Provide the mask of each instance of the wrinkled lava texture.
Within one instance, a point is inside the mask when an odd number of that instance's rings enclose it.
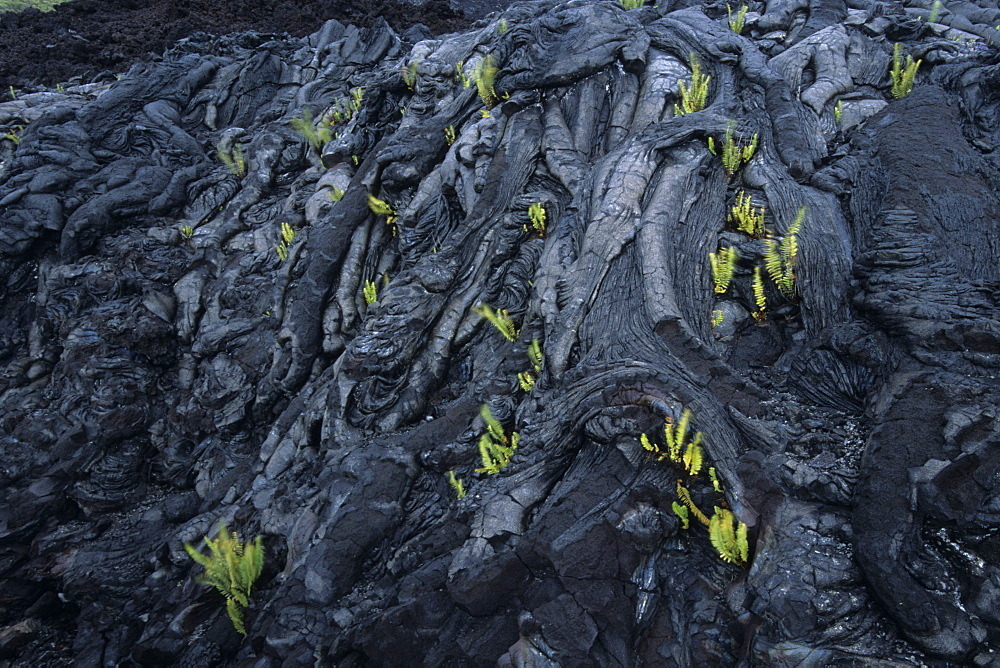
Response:
[[[357,11],[361,27],[304,8],[270,7],[287,24],[258,24],[253,7],[219,3],[228,14],[186,14],[191,35],[150,60],[89,63],[125,74],[0,100],[0,666],[7,666],[523,666],[990,666],[1000,658],[1000,47],[996,1],[752,0],[742,34],[730,28],[724,1],[670,0],[629,11],[614,0],[536,0],[440,36]],[[243,613],[244,637],[186,549],[223,525],[264,545],[264,566]],[[893,43],[921,62],[911,93],[892,94]],[[686,103],[696,69],[711,77],[703,109],[676,114]],[[513,319],[503,334],[483,319],[485,303]],[[723,251],[739,255],[727,281],[717,267]],[[145,36],[136,56],[167,45]],[[405,12],[437,29],[426,7]],[[494,85],[467,79],[496,68]],[[528,215],[543,206],[544,230]]]
[[[55,85],[77,76],[89,81],[106,72],[123,72],[138,60],[157,56],[179,39],[197,32],[217,34],[245,31],[272,33],[286,32],[299,37],[310,34],[331,18],[361,26],[369,26],[379,17],[384,17],[395,30],[401,31],[420,21],[436,34],[467,28],[470,21],[449,7],[447,0],[432,0],[418,9],[409,4],[392,0],[302,0],[279,2],[260,0],[217,1],[213,0],[77,0],[60,6],[48,13],[34,11],[0,14],[0,84],[5,92],[10,84],[17,89],[35,84]]]

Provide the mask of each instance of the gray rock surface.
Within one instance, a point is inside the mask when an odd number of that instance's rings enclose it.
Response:
[[[999,37],[1000,9],[949,0],[930,23],[931,3],[866,0],[778,0],[752,4],[743,36],[728,29],[724,5],[672,1],[628,11],[615,2],[544,1],[514,4],[468,31],[408,44],[384,24],[365,30],[332,22],[302,41],[250,34],[186,39],[156,63],[138,66],[115,84],[33,95],[0,105],[0,126],[27,125],[18,144],[0,143],[0,659],[18,665],[333,665],[676,666],[991,665],[1000,627],[1000,303]],[[182,546],[214,533],[220,522],[263,541],[267,556],[239,637]],[[752,286],[767,243],[737,231],[726,217],[742,192],[765,208],[766,238],[781,240],[803,206],[791,295],[761,272],[768,306],[763,317]],[[702,512],[727,507],[748,529],[749,556],[744,566],[724,562],[695,517],[686,529],[674,510],[680,480]],[[642,449],[640,434],[663,446],[663,421],[678,423],[688,408],[720,487]],[[481,471],[482,405],[520,441],[509,464],[494,476]],[[895,41],[923,60],[912,93],[894,100],[888,72]],[[692,56],[711,78],[705,109],[675,117],[679,83],[690,81]],[[488,55],[498,67],[493,108],[462,83]],[[714,291],[709,254],[729,245],[740,251],[732,285]],[[760,142],[748,163],[729,176],[720,157],[727,130],[739,143]],[[508,312],[521,333],[512,343],[473,310],[482,303]],[[531,339],[540,341],[544,361],[533,390],[521,389]],[[306,117],[330,130],[329,141],[309,142],[291,123]],[[240,148],[246,173],[233,173],[217,155]],[[531,231],[530,205],[546,207],[546,231]],[[370,194],[394,207],[394,221],[369,209]],[[458,500],[447,479],[453,470],[469,492]],[[355,89],[364,90],[355,114],[342,117]]]

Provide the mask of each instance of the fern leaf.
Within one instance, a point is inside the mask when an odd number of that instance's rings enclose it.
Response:
[[[512,342],[517,340],[519,333],[506,310],[502,309],[495,311],[488,305],[482,304],[477,307],[473,307],[472,311],[478,314],[487,320],[497,328],[505,338]]]
[[[723,560],[741,566],[745,564],[748,556],[748,545],[746,536],[747,528],[745,524],[739,523],[739,528],[733,528],[736,521],[732,512],[715,506],[715,511],[709,525],[709,534],[710,540]]]
[[[534,388],[536,384],[536,381],[533,375],[529,372],[519,372],[517,376],[521,388],[526,392],[531,392]]]
[[[712,483],[714,491],[721,494],[723,490],[715,468],[713,467],[709,467],[708,472],[709,477]]]
[[[228,615],[231,620],[236,631],[242,635],[247,636],[241,612],[238,607],[238,603],[233,599],[231,598],[226,600],[226,608]]]
[[[710,526],[710,521],[708,517],[698,509],[691,498],[689,490],[686,488],[678,481],[676,486],[676,490],[678,497],[691,512],[694,516],[700,522],[706,526]]]
[[[758,266],[754,268],[754,274],[752,284],[752,288],[757,309],[753,314],[753,318],[759,322],[766,319],[766,300],[762,275],[761,268]]]
[[[534,338],[528,348],[528,355],[536,373],[540,373],[541,371],[543,360],[543,355],[540,343],[538,339]]]
[[[672,504],[672,508],[674,512],[680,520],[682,528],[686,530],[689,529],[689,511],[687,506],[680,504],[675,500]]]
[[[778,242],[774,239],[766,239],[764,242],[764,248],[763,257],[766,270],[770,278],[776,283],[780,283],[783,276],[783,266]]]
[[[749,548],[747,536],[747,524],[740,522],[736,532],[736,553],[738,558],[738,562],[742,565],[747,563],[749,555]]]
[[[688,445],[685,451],[683,462],[685,469],[690,476],[698,475],[701,469],[703,461],[703,452],[700,444],[702,437],[701,432],[697,432],[695,439]]]
[[[640,442],[643,448],[648,451],[659,456],[659,460],[664,458],[658,445],[649,439],[646,434],[640,434]]]

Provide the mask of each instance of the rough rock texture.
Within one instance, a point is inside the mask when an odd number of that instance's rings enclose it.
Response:
[[[1000,262],[1000,51],[1000,9],[949,0],[930,23],[931,8],[877,0],[753,2],[743,37],[728,29],[724,5],[670,2],[626,12],[615,2],[542,1],[512,6],[467,32],[404,42],[384,21],[363,29],[331,21],[303,40],[252,34],[191,38],[117,82],[25,96],[0,106],[0,126],[27,123],[19,144],[0,142],[0,657],[21,665],[399,665],[608,666],[992,664],[1000,640]],[[212,534],[220,522],[265,541],[266,565],[246,613],[248,637],[239,637],[182,545]],[[751,284],[767,243],[736,231],[726,216],[742,190],[765,210],[769,238],[782,238],[804,205],[791,295],[764,279],[767,309],[761,315]],[[747,567],[723,563],[696,518],[685,530],[673,509],[679,479],[703,512],[726,506],[750,529]],[[663,420],[678,422],[687,408],[723,491],[644,450],[640,434],[662,445]],[[494,476],[479,471],[482,404],[520,441],[508,466]],[[690,78],[691,53],[711,79],[706,109],[675,117],[678,83]],[[894,41],[923,61],[912,93],[893,100],[888,73]],[[499,67],[493,109],[455,78],[489,55]],[[719,156],[727,129],[741,142],[760,138],[754,158],[729,178]],[[709,254],[730,245],[740,253],[728,290],[714,291]],[[509,311],[521,334],[511,343],[473,311],[480,302]],[[531,369],[526,344],[537,337],[545,358],[534,389],[523,391],[516,375]],[[290,125],[307,115],[337,135],[314,146]],[[216,156],[240,145],[246,156],[246,175],[233,174]],[[548,212],[545,234],[532,230],[527,209],[537,202]],[[333,118],[359,86],[364,92],[357,114]],[[368,208],[371,193],[395,207],[394,222]],[[296,231],[283,260],[276,252],[283,222]],[[457,500],[447,472],[463,479],[469,494]],[[362,297],[367,280],[378,288],[375,304]]]
[[[498,0],[452,0],[452,6],[445,0],[426,0],[418,11],[404,0],[233,0],[73,0],[46,13],[33,10],[19,13],[0,13],[0,88],[6,101],[11,84],[16,90],[33,89],[39,83],[52,87],[78,76],[90,82],[100,78],[110,80],[140,60],[155,59],[178,40],[196,33],[223,34],[240,31],[287,33],[299,37],[311,34],[331,18],[369,27],[382,17],[396,30],[402,32],[419,22],[436,34],[467,28],[472,20],[510,3]]]

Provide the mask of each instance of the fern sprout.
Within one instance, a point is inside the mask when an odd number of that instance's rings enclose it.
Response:
[[[734,274],[736,261],[738,260],[738,252],[733,246],[722,249],[717,253],[710,253],[710,259],[714,289],[715,293],[722,294],[727,291]]]
[[[753,135],[749,144],[737,143],[734,137],[734,131],[735,123],[730,123],[724,136],[721,148],[724,167],[728,176],[732,178],[741,167],[752,158],[758,145],[759,137],[758,133]]]
[[[211,553],[207,556],[202,554],[189,544],[185,544],[185,549],[191,558],[206,569],[198,578],[198,582],[215,587],[226,598],[226,610],[237,632],[245,636],[246,632],[240,608],[248,606],[253,586],[263,569],[264,549],[259,535],[252,542],[244,544],[234,532],[229,532],[224,522],[219,529],[218,538],[214,541],[205,536],[204,541]]]
[[[492,54],[487,54],[479,60],[474,70],[472,77],[476,84],[479,96],[485,106],[491,108],[499,101],[494,86],[495,79],[498,69],[495,64]]]
[[[791,300],[796,297],[796,269],[798,257],[798,249],[797,236],[801,228],[806,212],[806,206],[799,208],[795,218],[788,228],[780,243],[774,239],[765,239],[764,260],[766,269],[768,274],[785,297]]]
[[[512,342],[517,340],[519,333],[509,315],[505,309],[495,311],[488,305],[483,304],[472,308],[473,312],[477,313],[494,325],[506,339]]]
[[[892,86],[891,90],[893,97],[898,99],[903,97],[911,91],[914,84],[915,77],[922,60],[914,61],[911,55],[907,55],[904,63],[902,56],[902,43],[895,43],[893,50],[893,60],[890,72],[892,82]]]
[[[479,438],[478,446],[483,465],[477,472],[484,472],[490,475],[494,475],[498,473],[508,464],[518,444],[519,436],[518,432],[512,432],[508,437],[499,421],[494,418],[487,403],[481,407],[480,415],[487,427],[487,431]]]
[[[745,25],[745,18],[749,7],[746,5],[741,6],[734,17],[734,15],[730,6],[727,2],[728,25],[731,31],[739,35],[743,32]]]
[[[765,232],[765,209],[761,207],[753,207],[751,195],[741,190],[737,195],[734,205],[729,213],[728,220],[736,225],[737,230],[746,234],[753,238],[761,238]]]
[[[736,523],[735,517],[731,511],[716,506],[713,515],[709,523],[709,539],[723,560],[736,565],[742,566],[746,564],[748,558],[749,548],[747,538],[747,527],[743,522]]]
[[[763,280],[760,266],[754,267],[754,273],[752,281],[752,287],[756,308],[752,315],[757,322],[763,322],[766,318],[766,299]]]
[[[678,91],[679,103],[675,104],[674,111],[674,116],[700,111],[705,107],[708,94],[708,87],[711,77],[702,73],[701,64],[693,52],[689,55],[692,74],[690,88],[682,81],[678,83]]]

